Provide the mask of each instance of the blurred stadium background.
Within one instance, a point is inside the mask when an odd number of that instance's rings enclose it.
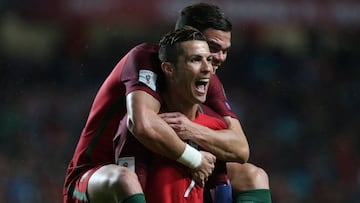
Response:
[[[239,116],[251,147],[251,162],[260,165],[269,173],[274,203],[345,203],[354,203],[360,200],[360,127],[360,2],[349,0],[338,1],[326,0],[277,0],[271,1],[249,0],[217,0],[212,2],[220,5],[234,25],[233,42],[228,61],[218,72],[223,81],[233,109]],[[157,0],[54,0],[50,1],[40,0],[1,0],[0,5],[0,132],[0,202],[15,203],[48,203],[61,202],[64,174],[87,116],[92,101],[98,88],[117,62],[130,48],[139,43],[148,41],[157,42],[162,34],[172,29],[179,10],[193,1]]]

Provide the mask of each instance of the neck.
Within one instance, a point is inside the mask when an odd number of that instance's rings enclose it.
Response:
[[[175,112],[179,112],[185,115],[188,119],[193,120],[196,118],[197,112],[199,105],[200,104],[189,103],[189,102],[184,100],[180,97],[173,93],[171,93],[168,91],[167,90],[163,96],[168,111]]]

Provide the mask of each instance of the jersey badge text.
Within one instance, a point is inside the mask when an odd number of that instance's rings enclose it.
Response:
[[[142,69],[140,70],[139,71],[139,81],[145,84],[149,87],[154,91],[156,91],[156,84],[157,74],[149,70],[146,70]]]

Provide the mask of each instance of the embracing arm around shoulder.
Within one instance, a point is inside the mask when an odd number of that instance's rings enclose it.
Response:
[[[238,120],[229,116],[224,117],[228,127],[227,129],[219,130],[213,130],[209,128],[195,123],[186,118],[183,114],[177,112],[175,113],[169,113],[161,114],[160,117],[166,121],[176,132],[181,139],[186,140],[191,140],[200,146],[205,150],[210,152],[215,155],[219,159],[225,161],[243,163],[247,162],[250,153],[247,139]]]
[[[133,91],[127,95],[126,99],[128,116],[128,128],[137,139],[146,147],[152,151],[166,156],[171,159],[175,160],[180,157],[185,148],[185,143],[180,139],[172,128],[164,121],[157,115],[160,109],[160,102],[151,95],[143,91]]]

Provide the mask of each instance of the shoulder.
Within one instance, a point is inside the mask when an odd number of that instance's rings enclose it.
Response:
[[[142,43],[132,48],[128,54],[127,59],[125,66],[128,65],[136,66],[137,69],[143,69],[154,70],[159,71],[156,69],[158,69],[160,65],[160,61],[158,58],[158,53],[159,47],[157,44],[149,43]]]
[[[130,52],[137,53],[156,53],[157,55],[159,48],[159,46],[157,44],[153,43],[146,43],[148,42],[139,44],[132,48]]]

